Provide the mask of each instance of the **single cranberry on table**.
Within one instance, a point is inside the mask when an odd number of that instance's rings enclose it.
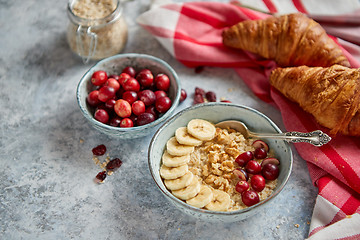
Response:
[[[250,180],[251,187],[256,191],[259,192],[261,192],[265,187],[266,182],[264,177],[261,175],[253,175]]]
[[[150,106],[150,105],[154,104],[157,99],[156,100],[156,96],[154,92],[150,90],[146,89],[147,90],[144,90],[138,93],[138,97],[140,101],[141,100],[146,106]]]
[[[109,86],[104,86],[99,89],[98,99],[103,102],[105,102],[109,100],[110,99],[114,98],[116,95],[115,89]]]
[[[152,122],[155,120],[155,116],[153,114],[149,113],[145,113],[147,112],[140,114],[137,118],[136,123],[139,127],[140,126],[151,123]]]
[[[268,163],[262,167],[261,173],[264,177],[265,179],[270,180],[274,180],[278,178],[279,174],[279,168],[278,166],[274,164]]]
[[[249,207],[256,204],[260,202],[260,200],[259,196],[257,192],[253,190],[248,190],[242,193],[242,200],[245,205]]]
[[[113,88],[114,88],[115,92],[119,90],[121,86],[120,87],[120,83],[117,80],[113,78],[109,78],[105,83],[104,86],[109,86]]]
[[[144,102],[140,101],[142,100],[139,100],[135,101],[132,105],[132,111],[135,115],[139,116],[141,114],[145,112],[145,106]]]
[[[246,165],[245,168],[248,173],[253,174],[257,174],[261,172],[261,166],[258,162],[254,160],[250,160]]]
[[[123,99],[130,103],[131,104],[137,100],[138,98],[138,94],[134,91],[125,91],[122,95],[122,99]]]
[[[104,84],[108,78],[107,73],[105,71],[99,70],[100,71],[95,71],[92,75],[91,80],[92,84],[96,86],[100,86]]]
[[[170,81],[169,77],[165,74],[160,73],[160,74],[157,75],[154,80],[156,88],[160,90],[167,91],[168,91],[168,90],[170,86]]]
[[[101,102],[98,98],[99,92],[98,90],[94,90],[88,94],[87,98],[87,102],[90,106],[95,107],[101,103]]]
[[[100,156],[104,155],[106,153],[106,149],[107,150],[105,145],[103,144],[101,144],[97,146],[92,149],[92,151],[93,155]]]
[[[248,190],[249,189],[249,185],[247,181],[244,181],[242,180],[240,181],[236,184],[235,189],[237,192],[242,193]]]
[[[183,102],[187,97],[187,93],[185,89],[181,89],[180,103],[181,102]]]
[[[114,110],[117,115],[123,118],[125,118],[131,116],[132,111],[131,106],[126,100],[120,99],[118,100],[117,100],[114,106]]]
[[[132,77],[135,77],[136,73],[136,71],[133,67],[129,66],[125,67],[122,71],[122,73],[125,73]]]
[[[164,113],[169,110],[172,104],[171,99],[168,97],[163,97],[158,99],[157,99],[155,103],[155,107],[158,112],[160,113]]]
[[[129,118],[123,118],[120,122],[119,126],[123,128],[133,127],[134,125],[133,121]]]
[[[244,165],[251,160],[255,159],[254,158],[254,156],[252,152],[251,151],[247,151],[243,153],[238,156],[237,157],[235,160],[236,163],[238,163],[238,165],[242,167],[242,166],[246,166]]]
[[[103,109],[99,109],[95,111],[94,116],[94,117],[96,120],[105,124],[108,123],[109,119],[109,115],[107,111]]]

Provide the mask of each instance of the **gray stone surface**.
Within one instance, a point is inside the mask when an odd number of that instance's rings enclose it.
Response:
[[[243,221],[225,224],[199,221],[181,213],[168,202],[154,184],[147,166],[147,149],[152,136],[135,140],[120,140],[112,139],[92,129],[81,114],[76,102],[75,92],[78,81],[93,63],[85,64],[70,51],[65,38],[67,24],[66,1],[14,0],[0,2],[0,30],[2,34],[0,41],[0,174],[0,239],[224,239],[304,239],[307,235],[317,190],[311,183],[305,161],[299,157],[294,148],[294,168],[290,179],[282,193],[263,213]],[[125,4],[126,19],[129,25],[129,41],[124,51],[150,54],[167,61],[177,72],[190,97],[177,108],[180,110],[191,105],[193,89],[197,86],[216,91],[218,97],[223,96],[237,103],[252,107],[266,114],[284,130],[279,111],[258,99],[231,69],[207,68],[199,74],[177,62],[152,36],[136,24],[135,18],[149,7],[149,0],[138,0]],[[120,170],[108,178],[105,184],[97,185],[92,180],[100,169],[93,163],[91,149],[99,144],[105,144],[111,157],[120,157],[124,163]]]

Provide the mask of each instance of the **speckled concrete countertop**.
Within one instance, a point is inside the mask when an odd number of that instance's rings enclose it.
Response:
[[[0,1],[0,28],[2,35],[0,39],[0,134],[0,239],[209,239],[303,239],[307,236],[317,190],[311,183],[305,161],[299,157],[294,149],[294,169],[289,181],[282,193],[263,213],[243,221],[225,224],[199,221],[180,212],[164,198],[153,182],[147,164],[147,149],[152,136],[135,140],[117,140],[109,138],[91,128],[79,111],[76,101],[75,92],[78,81],[94,62],[84,65],[81,60],[70,51],[65,36],[67,24],[66,1],[15,0],[11,1]],[[138,0],[126,4],[125,12],[130,31],[128,43],[124,51],[150,54],[167,61],[177,72],[184,87],[191,96],[177,108],[180,110],[192,104],[192,93],[196,86],[215,91],[219,97],[223,96],[237,103],[252,107],[266,114],[284,130],[280,114],[276,109],[256,98],[247,87],[231,69],[207,68],[199,74],[177,62],[151,35],[137,25],[134,19],[148,8],[149,0]],[[99,144],[106,144],[110,155],[121,158],[124,162],[120,170],[106,180],[106,184],[98,185],[92,181],[100,168],[93,163],[91,149]]]

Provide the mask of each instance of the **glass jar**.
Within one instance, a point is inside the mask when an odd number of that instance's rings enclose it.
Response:
[[[67,40],[72,51],[81,57],[85,63],[91,60],[99,60],[116,54],[122,51],[127,42],[128,30],[126,22],[122,14],[123,9],[122,4],[119,0],[69,0],[67,12],[70,22],[67,31]]]

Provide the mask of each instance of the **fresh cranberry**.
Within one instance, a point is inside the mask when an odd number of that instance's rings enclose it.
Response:
[[[107,101],[106,101],[104,105],[106,109],[108,112],[112,112],[114,110],[114,106],[116,102],[116,101],[115,99],[111,99]]]
[[[130,74],[125,73],[121,73],[119,76],[118,82],[119,82],[121,86],[122,86],[124,82],[128,79],[132,77],[133,76],[128,75]]]
[[[240,181],[236,184],[235,189],[237,192],[242,193],[249,189],[249,185],[247,181],[242,181],[244,180]]]
[[[138,92],[140,89],[140,85],[138,81],[134,78],[133,79],[132,77],[127,79],[123,82],[122,86],[125,91],[133,91]]]
[[[150,105],[152,106],[148,106],[145,110],[145,112],[153,114],[155,117],[156,119],[158,116],[158,114],[154,105]]]
[[[91,80],[92,84],[96,86],[100,86],[104,84],[108,78],[107,73],[105,71],[99,70],[100,71],[95,71],[92,75]]]
[[[204,97],[200,94],[195,94],[194,97],[194,104],[197,104],[204,103]]]
[[[168,90],[170,86],[170,80],[168,76],[164,74],[158,74],[155,79],[154,81],[155,83],[156,88],[160,90],[167,91],[168,91]]]
[[[131,109],[131,105],[126,101],[122,99],[118,99],[120,100],[117,100],[114,106],[114,110],[119,117],[125,118],[130,116],[132,112]]]
[[[257,159],[263,159],[267,157],[267,151],[263,148],[258,148],[256,149],[255,149],[254,153],[254,157]]]
[[[253,175],[251,178],[250,182],[251,186],[255,191],[260,192],[265,188],[265,184],[266,184],[265,178],[261,175]]]
[[[187,91],[186,93],[185,89],[181,89],[180,103],[181,102],[183,102],[187,97]]]
[[[98,99],[99,91],[97,90],[93,90],[93,91],[89,93],[87,97],[87,101],[90,106],[95,107],[101,103],[102,102]]]
[[[104,86],[100,88],[99,91],[98,99],[103,102],[105,102],[115,97],[115,89],[109,86]]]
[[[143,102],[139,100],[135,101],[132,105],[132,111],[135,115],[139,116],[141,114],[145,112],[145,106],[144,102]]]
[[[195,87],[195,95],[199,95],[198,94],[202,96],[203,98],[205,95],[205,90],[201,88],[197,87]]]
[[[114,117],[110,119],[109,124],[111,126],[115,127],[119,127],[120,123],[122,119],[123,118],[121,118],[118,116],[114,116]]]
[[[95,182],[103,182],[105,180],[107,176],[106,171],[101,171],[103,172],[99,172],[96,176],[95,180],[97,181]]]
[[[206,92],[205,96],[208,101],[211,102],[216,102],[216,94],[214,92],[210,91],[209,91],[207,92]]]
[[[107,111],[103,109],[99,109],[97,110],[96,110],[94,114],[94,118],[100,122],[104,123],[106,124],[109,120],[109,115]]]
[[[148,90],[144,90],[138,93],[140,94],[138,94],[139,100],[140,100],[147,106],[154,104],[157,99],[156,100],[156,96],[154,92],[150,90],[146,89]]]
[[[246,165],[245,168],[248,173],[253,174],[257,174],[261,172],[261,166],[258,162],[254,160],[250,160]]]
[[[118,158],[115,158],[111,160],[107,163],[106,168],[108,170],[114,170],[118,168],[122,165],[122,161]]]
[[[147,71],[141,70],[136,77],[136,79],[140,84],[141,86],[146,87],[150,87],[152,84],[154,80],[154,77],[151,71]]]
[[[122,96],[122,100],[123,99],[130,103],[131,104],[137,100],[138,98],[138,94],[134,91],[125,91]]]
[[[136,124],[139,126],[147,124],[153,122],[155,120],[155,116],[153,114],[149,113],[145,113],[147,112],[141,114],[137,117]]]
[[[252,190],[249,190],[242,193],[242,200],[245,205],[249,207],[258,203],[259,203],[260,199],[258,193],[256,191]]]
[[[240,180],[247,181],[248,179],[248,175],[246,171],[240,168],[236,168],[238,169],[234,169],[233,172]]]
[[[120,123],[119,126],[123,128],[133,127],[134,125],[133,121],[129,118],[123,118]]]
[[[114,74],[111,75],[107,77],[109,78],[113,78],[118,81],[119,80],[119,76]]]
[[[120,88],[120,84],[117,80],[113,78],[109,78],[105,83],[104,85],[107,86],[114,88],[115,92],[119,90]]]
[[[257,140],[253,142],[252,145],[255,149],[257,148],[261,148],[265,149],[266,152],[269,152],[269,148],[268,144],[261,140]]]
[[[137,121],[137,116],[133,114],[128,118],[133,122],[133,125],[135,125]]]
[[[170,98],[168,97],[164,97],[157,99],[155,103],[156,110],[160,113],[164,113],[171,107],[172,103]]]
[[[154,92],[156,97],[156,99],[158,99],[162,97],[166,97],[167,95],[167,93],[166,92],[162,90],[159,90]]]
[[[246,163],[253,159],[254,159],[253,153],[250,151],[248,151],[243,153],[238,156],[237,157],[235,160],[236,164],[237,162],[240,167],[245,166]]]
[[[274,164],[269,163],[265,165],[264,165],[261,171],[261,172],[265,179],[270,180],[274,180],[278,178],[279,174],[279,168],[278,166]]]
[[[133,67],[129,66],[125,67],[122,71],[122,73],[126,73],[132,77],[135,77],[136,73],[135,69]]]
[[[92,149],[92,153],[97,156],[101,156],[105,154],[107,149],[106,150],[106,146],[104,144],[100,144],[102,145],[99,145],[95,147]]]

